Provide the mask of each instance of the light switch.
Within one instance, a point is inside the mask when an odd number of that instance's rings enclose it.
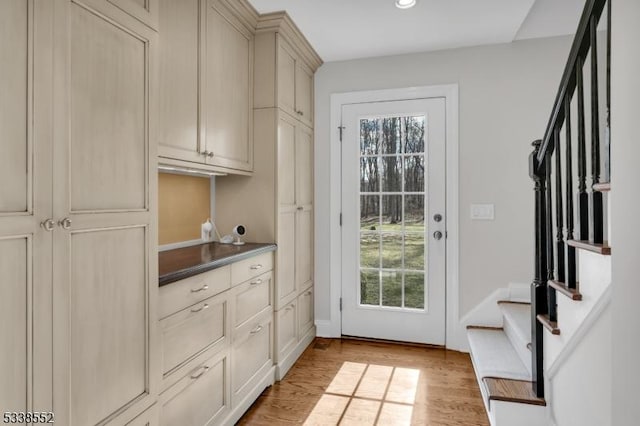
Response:
[[[471,204],[471,220],[494,220],[494,204]]]

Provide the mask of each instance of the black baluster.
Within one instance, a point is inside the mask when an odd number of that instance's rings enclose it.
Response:
[[[556,192],[555,196],[556,212],[556,243],[557,265],[556,269],[557,273],[557,281],[564,283],[565,281],[565,250],[563,230],[564,219],[563,214],[562,178],[561,159],[560,129],[558,126],[553,132],[555,150],[554,153],[555,157],[556,175]]]
[[[597,20],[595,16],[592,16],[590,25],[591,51],[591,131],[592,135],[591,139],[592,169],[592,185],[598,184],[600,177],[600,139],[598,85],[597,48]],[[593,232],[593,243],[598,244],[603,244],[603,197],[601,192],[592,190],[592,210]]]
[[[605,153],[606,153],[604,161],[604,171],[605,181],[610,182],[611,172],[611,163],[610,165],[611,157],[610,149],[611,135],[611,119],[610,115],[611,105],[611,33],[611,0],[607,0],[607,58],[606,95],[606,126],[607,128],[605,144],[606,148]]]
[[[531,320],[532,384],[533,390],[538,397],[544,397],[544,372],[543,326],[537,319],[537,315],[544,315],[548,314],[546,287],[547,289],[546,224],[545,191],[545,174],[540,168],[537,159],[542,140],[538,140],[533,143],[534,149],[529,158],[529,173],[534,182],[535,206],[535,230],[534,279],[531,285]]]
[[[578,196],[579,240],[589,240],[589,204],[588,195],[586,189],[586,130],[584,112],[584,94],[583,71],[584,62],[582,58],[578,58],[576,70],[576,80],[578,111],[577,110],[578,124]]]
[[[555,147],[551,145],[545,158],[544,164],[546,187],[545,196],[546,220],[546,244],[547,266],[547,283],[554,279],[554,250],[553,227],[553,215],[551,175],[552,175],[552,157]],[[556,303],[556,290],[547,284],[548,312],[550,322],[557,322]],[[552,145],[556,142],[552,140]]]
[[[571,112],[571,100],[569,96],[565,100],[565,119],[566,141],[566,232],[566,236],[567,240],[573,240],[574,224],[573,194],[572,147]],[[576,271],[576,251],[575,247],[567,246],[567,269],[566,286],[571,289],[577,288]]]

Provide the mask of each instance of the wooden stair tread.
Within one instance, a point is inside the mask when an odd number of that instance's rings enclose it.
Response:
[[[600,183],[594,184],[592,187],[593,190],[599,192],[607,192],[611,190],[611,183],[609,182],[602,182]]]
[[[532,303],[528,302],[518,301],[504,300],[500,300],[496,302],[498,303],[496,304],[514,304],[529,305]]]
[[[546,401],[536,396],[532,388],[532,382],[518,380],[490,377],[484,377],[483,380],[487,390],[489,400],[501,401],[518,403],[542,406],[546,406]]]
[[[611,255],[611,248],[606,241],[604,244],[595,244],[588,241],[580,240],[568,240],[567,243],[568,245],[573,247],[590,251],[596,253],[604,255]]]
[[[568,288],[565,283],[559,281],[551,280],[547,282],[550,286],[565,296],[575,301],[582,301],[582,294],[576,289]]]
[[[557,322],[553,322],[549,319],[548,315],[543,315],[539,314],[541,315],[537,315],[537,320],[549,331],[553,334],[555,335],[559,335],[560,334],[560,330],[557,325]]]
[[[484,326],[474,325],[467,325],[466,328],[468,330],[474,329],[483,330],[503,330],[503,327]]]

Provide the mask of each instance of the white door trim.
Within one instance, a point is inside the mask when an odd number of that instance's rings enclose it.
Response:
[[[340,310],[342,257],[341,248],[341,227],[339,222],[341,209],[341,148],[338,128],[341,124],[341,112],[343,104],[442,97],[446,99],[446,219],[447,227],[446,278],[446,347],[453,349],[464,349],[465,336],[459,321],[459,172],[459,115],[458,84],[340,93],[331,94],[330,184],[330,293],[329,297],[330,309],[330,321],[316,321],[317,335],[325,337],[341,337],[341,315]]]

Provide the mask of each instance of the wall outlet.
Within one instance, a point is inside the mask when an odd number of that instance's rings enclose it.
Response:
[[[495,216],[494,215],[494,204],[471,204],[471,220],[494,220]]]

